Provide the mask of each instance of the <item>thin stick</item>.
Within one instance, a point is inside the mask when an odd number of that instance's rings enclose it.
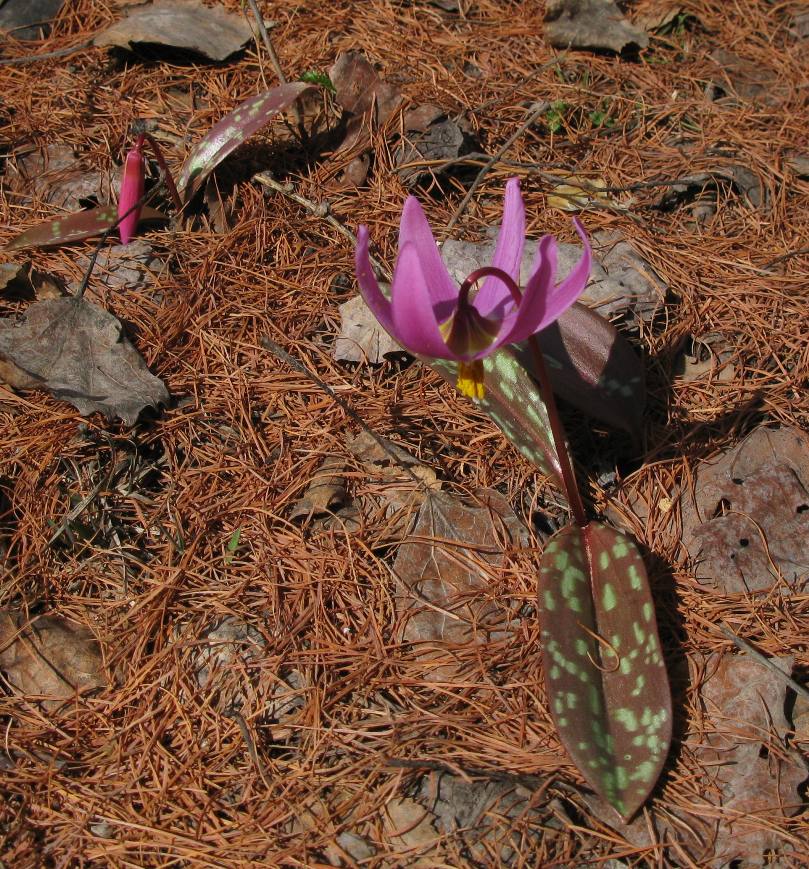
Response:
[[[258,30],[269,56],[272,65],[280,84],[286,84],[287,80],[283,72],[278,58],[261,14],[257,5],[256,0],[248,0],[250,7],[255,18]]]
[[[507,152],[514,143],[549,106],[548,102],[535,103],[529,116],[513,135],[509,138],[499,151],[489,158],[479,172],[466,195],[448,223],[444,234],[445,238],[449,236],[491,167]]]
[[[25,56],[16,58],[4,59],[0,60],[0,65],[20,65],[65,56],[92,46],[94,41],[90,39],[69,47],[39,54]]]
[[[348,416],[360,425],[365,432],[371,436],[376,443],[420,488],[425,488],[429,494],[431,491],[424,481],[415,475],[411,469],[404,464],[383,438],[376,434],[361,417],[330,385],[326,383],[302,363],[288,354],[281,346],[267,336],[262,336],[259,340],[260,345],[273,353],[294,369],[305,376],[326,393],[339,405]]]
[[[259,173],[252,177],[262,185],[279,193],[308,210],[312,215],[321,219],[326,222],[356,246],[357,238],[351,231],[332,216],[329,212],[327,203],[316,203],[290,190],[265,173]],[[390,281],[392,276],[390,270],[372,255],[370,259],[378,275]]]
[[[743,652],[749,655],[755,660],[775,674],[779,679],[783,681],[799,695],[805,699],[809,700],[809,689],[794,680],[789,674],[782,670],[771,660],[758,651],[745,640],[733,633],[725,622],[720,622],[719,627],[723,635],[730,640]]]

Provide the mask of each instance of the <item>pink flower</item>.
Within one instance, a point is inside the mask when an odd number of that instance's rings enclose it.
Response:
[[[366,225],[359,228],[355,262],[356,273],[363,299],[385,330],[413,355],[459,361],[459,390],[475,397],[482,397],[482,365],[479,361],[503,345],[521,342],[550,325],[579,298],[585,287],[591,270],[591,250],[586,234],[577,219],[573,221],[585,247],[583,255],[567,277],[557,285],[555,279],[557,264],[557,241],[548,234],[539,241],[532,271],[521,297],[517,288],[525,238],[525,212],[518,179],[512,178],[506,185],[504,213],[491,268],[478,293],[470,301],[469,294],[476,277],[475,273],[458,288],[446,270],[426,217],[416,197],[406,199],[400,223],[399,250],[393,277],[390,301],[384,296],[373,273],[369,257],[369,234]]]
[[[121,244],[127,244],[134,237],[140,216],[141,207],[133,208],[143,196],[144,192],[145,179],[144,160],[142,152],[144,137],[139,136],[134,147],[127,154],[124,167],[119,195],[118,210],[119,223],[118,228]]]

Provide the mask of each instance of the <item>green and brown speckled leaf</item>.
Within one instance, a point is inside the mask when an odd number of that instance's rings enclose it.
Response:
[[[107,205],[50,219],[27,230],[13,238],[5,247],[6,252],[35,247],[46,247],[79,241],[99,235],[110,229],[118,220],[117,205]],[[145,206],[141,211],[140,222],[152,220],[167,220],[164,214]]]
[[[313,89],[313,85],[305,82],[293,82],[276,87],[248,99],[243,102],[211,128],[201,141],[194,146],[183,165],[177,186],[185,202],[191,198],[208,175],[232,152],[268,123],[273,115],[289,107],[307,90]]]
[[[632,539],[602,523],[592,522],[584,528],[571,525],[560,530],[545,545],[540,564],[538,590],[545,683],[551,712],[562,742],[588,784],[626,820],[638,810],[654,787],[669,751],[672,718],[670,692],[659,640],[654,608],[643,561]]]
[[[562,492],[561,471],[551,432],[547,411],[537,385],[510,348],[505,347],[482,360],[485,374],[485,398],[475,401],[476,406],[487,413],[510,442],[543,473],[552,478]],[[457,380],[457,365],[447,360],[429,359],[421,359],[454,386]]]

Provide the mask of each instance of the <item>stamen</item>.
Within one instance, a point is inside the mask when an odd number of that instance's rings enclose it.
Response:
[[[460,393],[470,398],[480,400],[485,396],[484,373],[483,364],[481,360],[474,360],[470,362],[460,362],[458,368],[458,373],[456,387]]]

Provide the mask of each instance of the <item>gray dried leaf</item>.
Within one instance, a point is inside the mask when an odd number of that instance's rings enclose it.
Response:
[[[518,844],[511,838],[514,821],[519,818],[527,822],[523,828],[525,837],[536,841],[549,835],[549,830],[542,824],[543,818],[539,806],[532,805],[532,793],[524,787],[506,782],[475,779],[469,780],[447,773],[423,778],[419,795],[420,801],[429,806],[436,817],[434,826],[445,835],[461,841],[477,865],[489,865],[493,854],[499,857],[498,865],[512,865],[512,861],[525,851],[514,850],[528,846],[528,840]]]
[[[58,616],[40,616],[29,621],[25,613],[3,610],[0,614],[0,668],[6,673],[9,684],[19,693],[40,702],[45,709],[54,710],[83,691],[105,687],[107,683],[100,648],[93,634],[88,628]]]
[[[691,202],[698,199],[703,205],[706,191],[711,191],[710,199],[715,201],[719,178],[730,182],[738,193],[753,208],[769,207],[769,195],[759,176],[746,166],[738,164],[717,167],[709,171],[682,177],[664,191],[658,199],[656,204],[658,208],[671,209],[681,202]]]
[[[18,194],[23,202],[37,200],[70,211],[78,211],[88,202],[109,202],[112,198],[112,185],[109,175],[94,168],[85,166],[68,145],[49,144],[42,153],[38,150],[20,154],[8,164],[7,177],[8,189]]]
[[[801,40],[809,38],[809,11],[802,11],[794,14],[790,26],[790,32],[796,39]]]
[[[253,36],[252,29],[244,17],[226,11],[220,7],[207,7],[194,0],[158,0],[152,5],[134,9],[128,16],[115,23],[95,37],[94,44],[100,46],[114,46],[131,49],[140,44],[156,45],[190,51],[212,60],[223,61],[242,48]]]
[[[375,364],[383,362],[386,356],[403,353],[402,349],[379,324],[377,320],[368,308],[361,295],[342,303],[339,307],[341,322],[341,332],[334,345],[333,354],[334,360]]]
[[[13,366],[10,385],[16,388],[46,387],[56,398],[68,401],[84,416],[99,411],[109,418],[119,417],[130,425],[134,424],[143,409],[168,403],[169,394],[163,382],[149,372],[141,356],[124,335],[120,321],[112,315],[82,298],[66,297],[32,303],[20,322],[7,318],[0,320],[0,360]]]
[[[435,816],[416,801],[407,797],[394,797],[385,804],[384,826],[389,842],[403,859],[406,854],[407,866],[419,869],[430,869],[436,865],[436,852],[441,838],[433,823]]]
[[[720,99],[727,93],[743,101],[770,107],[778,106],[788,98],[790,91],[789,84],[773,69],[759,62],[742,57],[727,49],[718,48],[710,56],[720,71],[716,79],[709,84],[706,90],[709,98],[715,100]]]
[[[800,178],[809,178],[809,154],[802,154],[795,152],[789,152],[785,158],[785,165]]]
[[[590,280],[580,301],[605,318],[627,311],[640,321],[650,321],[663,303],[668,286],[621,232],[594,232],[591,238],[595,254]],[[496,242],[497,227],[489,230],[488,238],[481,242],[471,242],[449,239],[442,245],[442,257],[452,277],[460,283],[474,270],[491,264]],[[579,244],[559,243],[558,248],[558,262],[557,281],[561,281],[581,258],[582,248]],[[520,271],[520,285],[524,286],[530,276],[536,251],[536,242],[529,242],[525,246]]]
[[[609,50],[619,53],[628,45],[634,45],[642,49],[648,46],[648,37],[646,33],[634,27],[623,15],[613,0],[548,0],[544,19],[546,38],[552,46],[562,49],[573,48]]]
[[[326,457],[310,482],[303,495],[295,505],[290,515],[290,519],[295,520],[316,518],[337,512],[345,503],[346,498],[345,481],[345,462],[338,456]]]
[[[0,30],[10,33],[15,39],[24,40],[36,40],[49,33],[50,29],[49,21],[57,16],[65,0],[7,0],[0,5]]]
[[[444,119],[432,123],[422,132],[411,131],[400,143],[395,154],[395,165],[399,167],[412,162],[431,161],[447,161],[452,160],[472,150],[471,140],[454,120]],[[407,169],[402,169],[399,173],[403,183],[412,185],[430,171],[434,174],[440,174],[439,167],[434,167],[427,171],[421,166]]]
[[[93,273],[93,282],[102,284],[111,289],[120,290],[139,288],[152,281],[155,275],[163,270],[165,263],[154,253],[150,244],[142,239],[136,239],[126,245],[115,245],[102,249],[98,255]],[[89,258],[81,254],[75,259],[80,268],[85,269],[89,264]]]
[[[694,490],[681,497],[683,544],[691,556],[697,560],[696,573],[699,579],[728,593],[765,591],[777,586],[785,593],[809,575],[809,436],[796,429],[777,429],[759,428],[733,449],[695,469]]]

